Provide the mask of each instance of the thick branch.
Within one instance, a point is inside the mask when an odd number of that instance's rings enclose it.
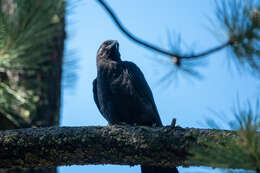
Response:
[[[62,127],[34,128],[0,131],[0,168],[31,168],[48,167],[64,165],[106,164],[134,165],[139,164],[161,166],[204,166],[213,166],[225,168],[229,161],[198,160],[195,155],[197,151],[210,152],[215,152],[208,145],[209,141],[220,146],[231,147],[229,141],[239,139],[235,132],[229,131],[211,130],[187,128],[172,128],[171,126],[155,128],[132,126],[107,126],[103,127]],[[242,164],[237,164],[229,168],[255,169],[254,167],[246,166]]]
[[[141,45],[147,48],[167,56],[174,57],[178,59],[187,59],[203,57],[216,52],[224,48],[233,44],[233,41],[230,40],[223,44],[196,54],[188,55],[181,56],[181,55],[171,52],[165,50],[156,46],[141,39],[136,37],[136,36],[129,31],[128,30],[120,21],[108,4],[107,4],[102,0],[97,0],[98,4],[99,2],[100,4],[110,16],[115,24],[123,34],[125,34],[128,38],[136,43]]]

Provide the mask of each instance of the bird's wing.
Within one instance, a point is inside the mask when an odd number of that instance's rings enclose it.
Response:
[[[138,66],[131,62],[127,61],[122,61],[124,68],[127,69],[128,73],[128,76],[138,95],[140,97],[147,99],[150,104],[152,105],[155,117],[156,122],[153,122],[157,125],[162,125],[159,115],[158,111],[155,104],[151,89],[146,81],[144,76],[140,69],[139,70]]]
[[[100,112],[101,112],[99,103],[98,99],[97,88],[97,79],[94,79],[93,82],[93,94],[94,100]]]

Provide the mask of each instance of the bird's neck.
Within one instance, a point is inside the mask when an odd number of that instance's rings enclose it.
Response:
[[[115,69],[119,62],[121,62],[121,60],[119,61],[117,61],[109,59],[98,59],[97,62],[97,67],[98,71],[100,70],[104,71],[105,69],[105,71],[110,70],[108,71]]]

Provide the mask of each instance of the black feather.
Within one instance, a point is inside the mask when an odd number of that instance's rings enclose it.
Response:
[[[162,124],[153,97],[152,92],[141,71],[134,63],[126,61],[121,61],[119,50],[119,45],[117,41],[109,40],[103,43],[100,47],[97,54],[97,78],[93,82],[94,99],[97,106],[104,118],[111,124],[120,124],[124,123],[133,125],[154,126],[152,125],[162,126]],[[145,166],[141,166],[142,173],[178,173],[177,168],[168,168]]]

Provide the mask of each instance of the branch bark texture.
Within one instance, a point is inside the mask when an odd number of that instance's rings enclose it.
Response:
[[[165,166],[170,167],[175,166],[213,166],[225,168],[228,167],[218,161],[208,161],[196,159],[196,151],[211,152],[208,146],[208,142],[227,147],[231,147],[228,141],[233,140],[240,140],[236,132],[230,131],[187,128],[173,128],[170,126],[162,127],[126,126],[70,127],[27,128],[29,129],[24,129],[0,131],[0,168],[36,168],[51,167],[65,165],[107,164],[132,165],[140,164],[144,165]],[[256,169],[242,164],[236,164],[236,166],[231,168]]]

